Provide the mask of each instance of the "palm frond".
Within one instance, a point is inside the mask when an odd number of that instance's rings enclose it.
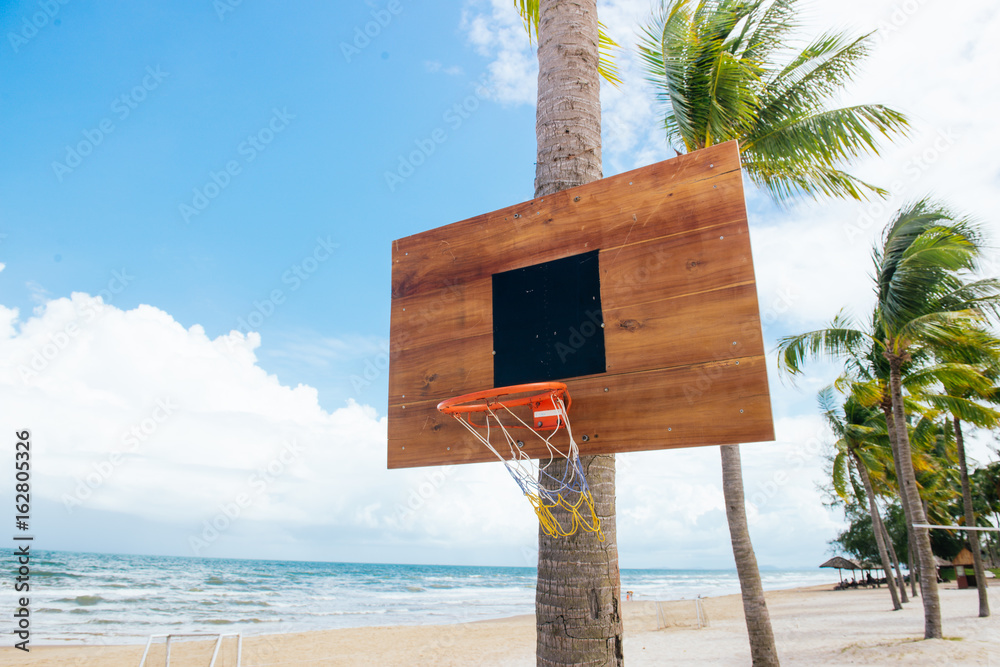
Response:
[[[793,375],[801,373],[805,361],[810,358],[825,358],[832,359],[852,354],[864,346],[872,344],[880,344],[865,332],[853,327],[849,319],[842,313],[837,315],[827,328],[792,336],[781,337],[777,345],[779,367]]]
[[[783,161],[812,166],[832,167],[838,162],[847,161],[866,154],[877,155],[880,139],[897,134],[904,134],[909,126],[907,116],[882,105],[858,105],[849,107],[803,111],[800,106],[792,113],[785,112],[782,117],[766,121],[761,117],[743,140],[743,150],[758,159],[770,161]]]
[[[984,406],[970,399],[954,396],[937,394],[924,396],[923,399],[937,409],[948,412],[956,418],[983,428],[995,428],[1000,422],[1000,412]]]
[[[744,170],[752,181],[767,192],[778,203],[783,205],[802,195],[816,198],[823,196],[861,200],[870,200],[871,196],[884,197],[888,195],[887,191],[834,167],[797,163],[792,160],[762,154],[742,152]]]
[[[850,476],[848,460],[849,455],[845,448],[835,455],[833,462],[832,479],[834,491],[843,501],[849,501],[850,497],[848,493],[849,477]]]

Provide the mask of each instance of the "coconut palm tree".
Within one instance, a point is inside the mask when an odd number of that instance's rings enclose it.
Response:
[[[536,659],[538,665],[596,664],[620,666],[623,662],[622,625],[620,611],[620,585],[615,518],[615,455],[580,457],[605,537],[602,542],[595,533],[581,531],[569,537],[554,539],[540,529],[536,600]],[[564,0],[521,1],[517,3],[531,35],[537,36],[539,69],[536,126],[537,150],[535,197],[540,197],[602,178],[599,53],[611,41],[601,36],[595,0],[568,2]],[[550,475],[559,476],[561,472],[549,469]]]
[[[834,327],[781,339],[779,362],[788,372],[799,373],[807,356],[841,356],[868,345],[878,347],[888,363],[894,454],[899,471],[900,494],[921,573],[920,584],[925,614],[925,639],[942,637],[940,608],[935,573],[936,568],[927,528],[916,527],[927,522],[917,485],[902,392],[904,367],[919,353],[962,343],[962,331],[981,322],[985,311],[995,312],[1000,298],[1000,282],[995,279],[968,280],[969,273],[975,270],[983,246],[976,223],[961,217],[942,205],[926,199],[904,206],[888,226],[881,246],[875,252],[876,317],[874,331],[857,330],[841,319]]]
[[[967,345],[957,345],[936,351],[943,362],[983,364],[983,372],[979,379],[986,380],[985,385],[951,377],[944,381],[944,395],[937,397],[930,397],[932,402],[945,409],[952,415],[963,499],[964,519],[967,526],[977,526],[974,508],[962,427],[963,419],[983,428],[996,428],[1000,423],[1000,413],[982,405],[981,401],[997,402],[1000,392],[995,384],[1000,372],[1000,340],[984,329],[973,329],[967,332]],[[973,558],[979,601],[979,617],[990,616],[987,587],[977,531],[969,530],[968,537]]]
[[[838,438],[835,446],[837,453],[834,458],[833,473],[834,490],[843,500],[848,501],[848,482],[851,478],[849,471],[852,463],[863,483],[864,493],[855,490],[854,496],[859,500],[866,497],[873,530],[894,610],[900,610],[902,606],[893,576],[892,567],[881,519],[877,506],[874,488],[868,472],[875,464],[869,452],[865,450],[865,444],[885,434],[885,422],[879,423],[879,416],[872,408],[863,406],[854,396],[848,396],[840,409],[834,403],[833,387],[829,387],[820,393],[819,399],[826,421]]]
[[[800,51],[789,49],[795,42],[800,0],[672,0],[664,3],[644,30],[640,50],[648,76],[664,106],[664,124],[668,141],[680,154],[734,139],[739,141],[743,166],[751,180],[781,202],[800,194],[856,198],[885,194],[884,190],[844,172],[840,165],[864,154],[878,155],[879,139],[904,134],[909,122],[903,114],[877,103],[832,109],[830,104],[855,74],[871,48],[871,34],[858,37],[836,32],[824,33]]]
[[[878,154],[879,138],[903,135],[909,125],[905,115],[881,105],[830,108],[831,101],[852,77],[870,49],[869,35],[853,39],[841,33],[826,33],[799,51],[789,50],[796,27],[797,0],[672,0],[663,3],[643,31],[640,53],[659,100],[664,104],[664,124],[668,141],[680,154],[734,139],[739,141],[744,169],[752,180],[780,202],[799,195],[862,198],[886,192],[841,170],[841,164],[864,154]],[[756,563],[740,554],[751,554],[744,499],[728,493],[726,505],[755,666],[779,663]],[[723,490],[742,487],[738,445],[722,446]]]

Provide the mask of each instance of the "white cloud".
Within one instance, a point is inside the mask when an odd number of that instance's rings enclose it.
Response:
[[[488,66],[488,82],[486,86],[492,98],[504,104],[533,104],[536,96],[537,66],[533,45],[529,43],[528,35],[513,3],[503,0],[473,0],[463,11],[461,27],[465,32],[469,42],[479,54],[491,58],[492,62]]]
[[[385,421],[374,409],[351,402],[329,413],[320,407],[312,386],[286,387],[256,364],[260,337],[236,332],[211,340],[199,325],[185,329],[167,313],[148,305],[124,311],[80,293],[45,303],[27,320],[20,323],[16,309],[0,308],[0,392],[5,430],[31,428],[35,442],[34,495],[60,506],[59,521],[94,520],[94,512],[124,514],[173,526],[175,553],[190,553],[188,539],[227,510],[242,504],[233,535],[255,528],[267,532],[278,526],[360,532],[367,540],[390,539],[414,545],[442,540],[461,548],[490,544],[510,532],[531,540],[535,531],[513,485],[497,467],[471,466],[456,470],[385,470]],[[515,496],[513,509],[497,500],[506,494]],[[223,548],[229,536],[224,534],[212,548]]]
[[[23,322],[15,309],[0,308],[0,402],[5,406],[3,427],[9,431],[30,428],[34,439],[33,494],[58,508],[51,530],[58,535],[61,525],[86,525],[93,534],[107,534],[106,548],[136,552],[150,547],[132,543],[105,518],[122,515],[167,527],[158,549],[186,555],[247,555],[247,543],[266,543],[267,554],[276,557],[327,557],[345,552],[377,559],[448,561],[456,552],[473,561],[495,562],[500,548],[509,562],[530,565],[538,528],[534,513],[502,466],[493,464],[386,471],[386,423],[373,408],[350,402],[331,412],[320,407],[315,388],[285,386],[258,366],[259,335],[234,332],[211,340],[198,324],[186,329],[165,312],[148,305],[125,311],[80,293],[47,302]],[[626,564],[726,567],[730,561],[717,448],[633,454],[620,457],[618,481],[619,539]],[[811,504],[822,514],[812,483],[819,463],[791,457],[814,424],[779,426],[780,443],[744,446],[744,460],[752,528],[761,543],[761,561],[787,563],[796,557],[807,560],[815,541],[808,531],[790,552],[778,555],[767,550],[773,533],[784,531],[797,508]],[[355,551],[339,552],[347,539]],[[774,473],[790,469],[786,479]]]
[[[426,70],[431,73],[443,73],[452,76],[457,76],[463,74],[464,70],[458,65],[446,66],[438,61],[425,61],[424,65]]]

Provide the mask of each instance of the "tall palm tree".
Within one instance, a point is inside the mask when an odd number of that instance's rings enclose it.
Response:
[[[854,396],[848,396],[840,409],[835,406],[832,387],[822,391],[819,398],[824,417],[838,439],[835,445],[837,452],[834,461],[834,489],[841,498],[847,500],[847,482],[850,477],[849,471],[852,464],[863,482],[864,494],[856,492],[855,495],[860,502],[862,495],[866,498],[878,549],[894,610],[900,610],[902,606],[893,576],[892,566],[876,501],[875,491],[868,472],[874,465],[864,460],[870,454],[863,450],[866,442],[884,434],[884,424],[880,425],[873,409],[864,407]]]
[[[780,202],[799,195],[863,198],[885,192],[841,170],[840,164],[864,154],[878,154],[878,138],[903,134],[909,125],[905,115],[880,105],[830,108],[831,101],[855,73],[871,47],[869,37],[851,38],[839,33],[826,33],[799,51],[789,50],[796,27],[797,0],[671,0],[664,2],[645,29],[640,49],[648,76],[665,106],[664,124],[668,140],[678,152],[688,152],[733,139],[740,142],[742,162],[750,178]],[[742,486],[738,445],[722,446],[723,490],[729,490],[726,505],[754,665],[777,665],[778,660],[757,566],[746,554],[751,553],[744,498],[732,497],[731,490]]]
[[[605,537],[601,542],[596,533],[581,531],[569,537],[554,539],[539,529],[539,551],[536,596],[536,659],[538,665],[594,664],[623,665],[622,624],[620,610],[620,585],[615,518],[615,455],[580,457]],[[537,153],[535,196],[540,197],[602,178],[599,51],[609,41],[601,38],[595,0],[542,0],[535,2],[522,1],[517,4],[530,30],[537,34],[539,71],[536,125]],[[545,479],[559,478],[562,472],[550,470]]]
[[[953,346],[938,351],[939,356],[944,362],[985,364],[981,378],[986,381],[984,386],[957,379],[949,379],[944,382],[944,394],[937,403],[952,414],[963,501],[964,517],[967,526],[977,526],[974,509],[962,425],[963,419],[985,428],[994,428],[1000,425],[1000,413],[981,405],[980,401],[996,401],[999,393],[995,384],[1000,372],[1000,340],[987,331],[975,329],[968,332],[968,346]],[[990,613],[984,567],[982,561],[978,532],[970,529],[968,536],[973,559],[979,602],[979,617],[988,617]]]
[[[942,205],[925,199],[903,207],[887,228],[882,245],[875,252],[876,319],[873,332],[850,327],[842,320],[835,327],[781,339],[779,362],[791,373],[800,372],[805,359],[810,356],[840,356],[868,345],[878,346],[889,365],[889,385],[891,398],[894,457],[899,470],[900,491],[911,540],[921,572],[920,584],[925,614],[925,638],[942,637],[940,607],[935,575],[936,567],[927,529],[915,527],[927,521],[917,485],[902,392],[904,367],[920,352],[961,344],[963,330],[980,322],[986,309],[994,312],[1000,299],[1000,282],[995,279],[969,280],[967,275],[975,269],[983,246],[977,226],[969,219],[960,217]]]

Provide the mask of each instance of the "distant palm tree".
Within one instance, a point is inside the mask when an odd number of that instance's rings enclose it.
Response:
[[[779,363],[792,373],[800,372],[806,358],[812,356],[843,356],[870,344],[878,348],[889,364],[889,383],[893,419],[890,427],[895,433],[893,444],[903,506],[921,572],[920,583],[925,614],[925,638],[942,637],[940,606],[935,573],[936,566],[927,529],[914,527],[927,521],[918,490],[902,393],[904,367],[919,353],[963,344],[963,331],[981,322],[984,310],[995,311],[1000,300],[1000,282],[995,279],[969,280],[967,274],[975,269],[983,247],[977,225],[937,203],[925,199],[903,207],[887,228],[882,245],[875,251],[876,314],[874,331],[857,330],[841,320],[833,327],[779,340]]]
[[[894,610],[900,610],[902,606],[893,575],[891,562],[880,515],[878,511],[874,488],[868,470],[875,466],[874,462],[863,460],[871,457],[871,452],[866,450],[865,444],[885,435],[885,424],[873,408],[863,406],[855,396],[848,396],[840,408],[836,407],[833,391],[831,386],[820,393],[820,404],[827,422],[838,438],[835,444],[836,452],[833,468],[833,483],[835,492],[844,500],[848,499],[847,487],[851,477],[849,470],[852,464],[862,481],[864,493],[855,490],[854,496],[859,500],[866,498],[878,549]]]
[[[974,509],[962,425],[963,420],[971,422],[977,426],[992,429],[1000,425],[1000,413],[981,404],[985,402],[997,403],[1000,398],[1000,390],[997,386],[997,379],[1000,374],[1000,340],[987,330],[975,328],[968,331],[964,337],[966,344],[961,346],[955,345],[937,351],[939,358],[946,363],[965,363],[978,364],[983,369],[977,383],[960,378],[949,378],[944,381],[944,396],[931,397],[932,402],[952,414],[963,501],[964,517],[967,526],[977,526]],[[973,558],[979,601],[979,617],[988,617],[990,613],[984,567],[982,561],[978,532],[970,529],[968,537]]]
[[[850,38],[841,33],[826,33],[798,52],[790,49],[797,26],[797,0],[672,0],[663,3],[644,30],[639,52],[659,100],[664,104],[664,125],[669,143],[681,154],[734,139],[739,141],[743,165],[749,177],[780,203],[798,195],[864,198],[886,192],[841,170],[840,164],[864,154],[878,155],[878,138],[902,135],[909,126],[905,115],[878,104],[832,109],[830,103],[852,77],[870,48],[869,36]],[[739,446],[729,445],[721,447],[724,493],[754,665],[778,665],[777,651],[747,525],[742,486]]]

